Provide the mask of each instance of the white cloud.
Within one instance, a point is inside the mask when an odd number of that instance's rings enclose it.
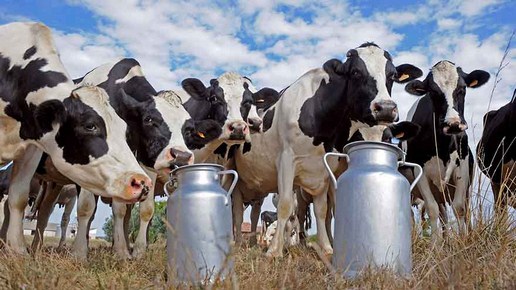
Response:
[[[482,13],[483,12],[485,12],[488,8],[500,3],[505,2],[502,0],[464,0],[459,6],[459,10],[462,15],[469,17],[475,16]]]

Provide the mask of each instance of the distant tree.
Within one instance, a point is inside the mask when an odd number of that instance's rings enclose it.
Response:
[[[106,239],[108,242],[112,242],[113,240],[113,222],[112,215],[107,218],[106,219],[104,224],[102,228],[105,234]]]
[[[164,237],[166,234],[166,227],[163,219],[166,219],[166,201],[159,201],[155,202],[155,206],[154,215],[148,228],[147,235],[149,243],[155,242],[160,236]],[[131,217],[129,223],[129,238],[131,242],[134,242],[138,234],[140,222],[139,219],[139,205],[136,205],[131,212]],[[113,220],[112,215],[107,218],[103,227],[106,237],[106,238],[110,243],[113,239]]]

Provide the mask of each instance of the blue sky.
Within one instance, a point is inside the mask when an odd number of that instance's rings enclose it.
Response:
[[[510,35],[516,28],[516,2],[500,0],[441,1],[437,0],[401,1],[279,0],[245,1],[241,0],[221,1],[194,0],[156,1],[80,0],[54,1],[3,0],[0,9],[0,24],[16,21],[40,21],[51,27],[62,60],[72,77],[79,77],[93,68],[122,56],[130,56],[139,60],[149,80],[158,90],[177,88],[181,80],[188,77],[197,77],[206,81],[228,70],[234,70],[251,77],[257,86],[268,86],[281,90],[309,69],[322,65],[326,60],[334,57],[343,58],[348,49],[355,47],[366,41],[374,41],[394,55],[395,64],[409,62],[426,71],[439,60],[448,59],[460,65],[467,72],[482,68],[492,74],[491,81],[481,88],[468,91],[465,116],[470,124],[469,136],[478,141],[481,131],[481,118],[487,110],[487,105],[494,83],[494,76],[502,57]],[[498,108],[509,100],[516,85],[516,50],[511,48],[490,108]],[[402,86],[394,86],[393,96],[398,102],[403,117],[415,99],[405,93]],[[95,222],[96,227],[101,225],[107,213],[106,209]]]

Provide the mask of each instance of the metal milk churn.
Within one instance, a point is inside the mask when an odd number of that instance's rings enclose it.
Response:
[[[236,184],[238,177],[237,171],[231,170],[223,171],[224,166],[213,164],[195,164],[177,168],[171,172],[172,182],[177,182],[177,189],[169,196],[167,204],[167,256],[172,281],[179,283],[210,283],[218,279],[223,279],[232,271],[233,263],[230,256],[231,244],[233,240],[233,232],[231,203],[230,196]],[[220,183],[221,179],[224,174],[234,174],[233,182],[228,193],[223,189]],[[167,191],[167,184],[164,189]]]
[[[362,270],[367,267],[388,267],[404,277],[412,273],[411,240],[411,203],[410,192],[421,177],[422,169],[418,164],[404,162],[404,153],[400,148],[386,143],[366,141],[357,141],[344,146],[343,153],[327,153],[324,157],[324,164],[329,173],[336,190],[336,206],[335,210],[333,266],[344,273],[346,277],[353,278]],[[328,165],[326,158],[333,155],[347,158],[349,168],[336,180]],[[411,185],[403,175],[398,172],[398,166],[408,166],[415,167],[418,171],[417,177]]]

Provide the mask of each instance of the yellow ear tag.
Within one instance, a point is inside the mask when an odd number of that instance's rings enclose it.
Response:
[[[205,138],[205,135],[201,132],[199,132],[197,133],[199,137],[204,138]]]
[[[474,80],[467,86],[469,87],[473,87],[478,84],[478,80]]]
[[[402,74],[398,79],[398,81],[403,81],[409,78],[410,76],[407,74]]]
[[[404,132],[401,132],[396,135],[394,136],[398,139],[399,139],[403,137],[404,136]]]

